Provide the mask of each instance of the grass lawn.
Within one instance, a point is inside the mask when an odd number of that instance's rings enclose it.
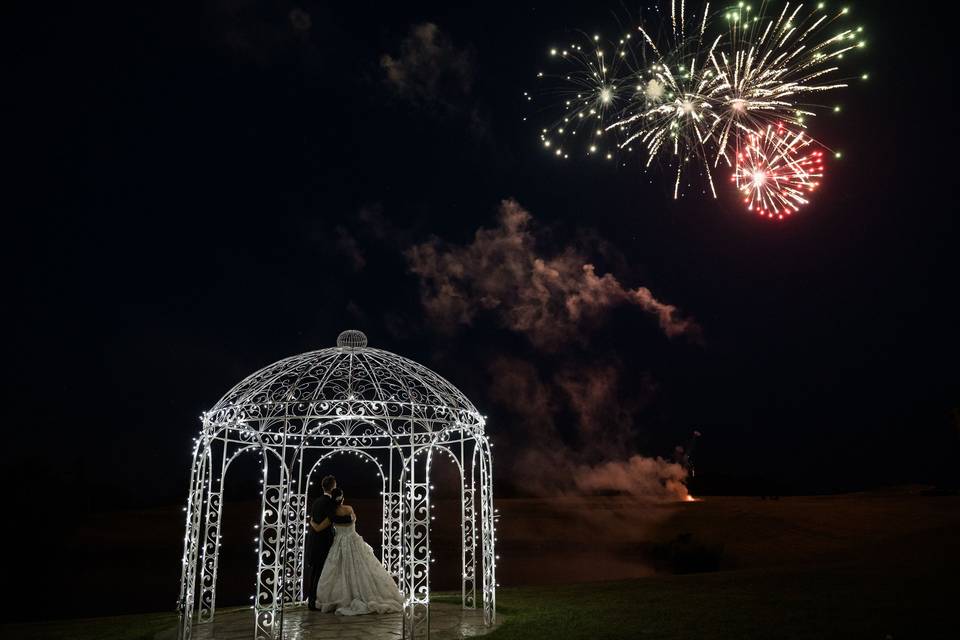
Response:
[[[886,573],[881,566],[871,572],[855,567],[834,566],[803,570],[748,570],[651,578],[628,581],[552,587],[504,589],[498,592],[498,609],[506,616],[503,626],[487,637],[491,640],[546,638],[553,640],[622,639],[726,639],[763,638],[820,640],[826,638],[863,639],[956,638],[957,626],[947,618],[959,596],[957,584],[946,577],[933,581],[930,576]]]
[[[0,625],[0,637],[12,640],[156,640],[176,639],[176,613],[162,613],[95,618],[89,619],[7,625]]]
[[[498,612],[503,614],[503,624],[485,638],[497,640],[769,639],[783,640],[860,639],[886,640],[960,638],[956,617],[960,591],[960,498],[926,498],[912,494],[852,494],[843,496],[786,499],[770,503],[744,498],[715,498],[684,507],[652,529],[637,532],[646,546],[669,559],[704,550],[716,570],[603,582],[509,587],[498,588]],[[176,614],[166,613],[0,626],[0,638],[63,640],[171,640],[176,638]],[[544,561],[522,555],[529,547],[511,545],[508,537],[503,544],[504,561]],[[456,602],[455,595],[435,594],[435,600]],[[589,544],[611,547],[610,541],[583,539]],[[673,563],[685,572],[702,560],[692,563]],[[575,531],[568,516],[561,519],[566,531]],[[630,546],[620,546],[617,554],[628,554]],[[560,560],[548,560],[555,570]],[[618,536],[630,526],[620,526]]]
[[[943,572],[938,576],[900,570],[893,574],[881,566],[869,571],[857,566],[827,566],[814,569],[756,569],[548,587],[505,588],[498,591],[498,609],[505,619],[501,627],[486,637],[492,640],[547,639],[551,640],[654,639],[725,639],[764,638],[817,640],[826,638],[869,639],[955,638],[956,627],[948,617],[957,603],[958,584]],[[0,627],[4,638],[67,640],[139,640],[175,638],[175,614],[152,614]],[[455,596],[439,596],[438,600],[455,601]]]

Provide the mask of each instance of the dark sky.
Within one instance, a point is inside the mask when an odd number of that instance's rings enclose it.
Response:
[[[818,491],[934,479],[951,437],[950,409],[959,405],[956,229],[952,151],[955,147],[944,15],[938,10],[854,6],[868,32],[869,49],[850,69],[872,77],[829,100],[844,103],[843,114],[818,117],[816,136],[843,150],[812,205],[785,223],[771,224],[749,216],[732,197],[669,199],[670,177],[583,161],[556,162],[539,148],[537,123],[523,99],[551,46],[579,28],[613,31],[621,6],[489,4],[337,3],[222,0],[210,3],[24,4],[5,20],[12,29],[5,96],[13,205],[5,208],[8,289],[9,452],[4,464],[37,476],[39,489],[76,491],[117,506],[178,502],[185,493],[190,440],[199,427],[197,416],[247,374],[284,356],[329,345],[348,326],[365,330],[372,344],[424,362],[461,387],[490,418],[489,433],[508,450],[498,462],[505,492],[524,484],[511,467],[517,452],[540,444],[497,386],[496,375],[523,362],[546,391],[553,425],[575,451],[584,417],[568,393],[596,376],[613,376],[615,389],[596,401],[608,407],[624,454],[666,455],[695,428],[702,430],[700,469],[716,477],[778,476],[800,491]],[[537,334],[513,329],[500,311],[476,313],[471,323],[445,328],[425,311],[407,252],[422,243],[445,250],[471,244],[478,228],[495,229],[500,202],[508,197],[529,213],[538,254],[549,257],[572,251],[628,289],[643,286],[702,327],[702,339],[665,335],[651,315],[624,303],[571,328],[561,344],[537,345]],[[408,49],[425,23],[435,24],[436,58],[422,59]],[[406,85],[390,84],[382,56],[411,65]]]

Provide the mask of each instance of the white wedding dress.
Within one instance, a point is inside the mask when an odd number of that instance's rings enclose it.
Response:
[[[393,579],[376,557],[372,549],[355,530],[355,523],[335,525],[335,537],[319,579],[316,604],[322,612],[335,612],[342,615],[361,615],[371,613],[401,612],[403,608],[403,598]]]

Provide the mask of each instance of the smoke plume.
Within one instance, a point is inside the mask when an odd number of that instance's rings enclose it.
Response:
[[[550,377],[543,377],[531,362],[512,356],[499,356],[488,366],[491,377],[491,399],[515,416],[516,432],[502,434],[514,456],[512,475],[525,493],[546,496],[616,492],[651,501],[683,500],[688,496],[684,483],[686,472],[681,465],[629,453],[633,450],[631,440],[638,414],[655,392],[655,385],[645,376],[640,387],[624,389],[618,363],[563,365]],[[572,430],[559,428],[558,419],[565,411],[573,416]]]
[[[468,50],[455,47],[435,23],[426,22],[411,27],[409,35],[402,41],[400,55],[383,54],[379,63],[384,72],[384,80],[398,95],[413,103],[429,105],[443,104],[452,107],[453,101],[470,93],[473,81],[473,66],[472,55]]]
[[[632,304],[654,317],[663,333],[669,337],[684,336],[697,340],[700,335],[699,326],[672,305],[659,301],[647,287],[625,288],[612,273],[598,275],[594,266],[576,248],[568,246],[554,255],[543,255],[538,251],[531,227],[532,216],[515,201],[506,200],[500,205],[497,228],[477,230],[471,244],[463,246],[449,245],[438,239],[412,246],[406,253],[411,271],[420,278],[422,305],[428,317],[440,328],[453,332],[459,325],[470,325],[481,312],[493,312],[501,325],[526,336],[536,348],[555,350],[571,339],[581,339],[584,327],[598,322],[612,307]]]
[[[661,458],[652,458],[635,455],[624,461],[608,461],[595,466],[582,465],[575,470],[574,479],[576,486],[583,492],[616,491],[637,497],[661,500],[685,500],[689,495],[684,481],[687,475],[686,471],[681,465],[666,461]]]
[[[665,336],[700,340],[700,327],[675,307],[656,298],[647,287],[626,288],[612,273],[600,273],[577,246],[567,245],[551,253],[538,246],[532,216],[513,199],[501,202],[495,228],[479,228],[470,243],[456,246],[436,238],[411,246],[405,253],[410,270],[419,278],[421,304],[428,322],[443,331],[454,332],[487,315],[503,327],[524,337],[538,355],[531,359],[505,354],[489,358],[490,399],[510,413],[517,428],[497,434],[512,456],[512,476],[526,493],[548,496],[582,493],[615,492],[654,501],[685,499],[685,471],[681,465],[636,455],[638,416],[657,391],[650,375],[626,375],[618,356],[578,349],[587,345],[589,335],[614,307],[636,307],[651,317]],[[602,252],[611,246],[595,240],[588,245]]]

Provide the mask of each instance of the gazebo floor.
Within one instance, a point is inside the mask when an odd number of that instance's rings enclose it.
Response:
[[[304,607],[297,607],[284,612],[284,640],[334,640],[339,639],[400,640],[402,632],[402,618],[400,614],[370,615],[350,617],[309,611]],[[457,640],[483,635],[491,631],[495,626],[484,626],[482,609],[465,610],[458,604],[432,603],[430,607],[430,640]],[[218,611],[212,624],[194,624],[192,636],[195,640],[248,640],[253,637],[254,618],[252,609]]]

